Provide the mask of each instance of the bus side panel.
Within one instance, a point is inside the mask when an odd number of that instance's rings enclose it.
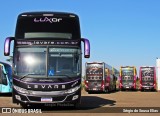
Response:
[[[142,90],[142,77],[141,73],[142,75],[141,71],[141,67],[140,66],[139,75],[139,80],[140,78],[139,82],[140,80],[139,89]]]
[[[155,87],[157,86],[156,83],[156,68],[154,66],[154,90],[158,89]]]

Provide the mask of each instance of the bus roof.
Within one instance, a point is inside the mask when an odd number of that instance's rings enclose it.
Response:
[[[106,62],[86,62],[86,64],[104,64],[105,65],[105,69],[106,68],[113,71],[113,73],[119,73],[119,71],[115,68],[114,67],[109,65],[109,64],[104,63]]]
[[[43,11],[39,12],[26,12],[19,14],[18,18],[19,17],[24,16],[54,16],[67,17],[77,17],[78,19],[78,15],[74,14],[75,13],[61,12],[54,12],[46,11]]]
[[[121,66],[121,68],[135,68],[135,66]]]
[[[156,66],[141,66],[141,68],[151,68]]]
[[[88,64],[101,64],[105,62],[103,62],[85,62]]]

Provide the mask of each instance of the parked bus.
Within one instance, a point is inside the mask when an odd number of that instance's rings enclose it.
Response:
[[[155,67],[151,66],[143,66],[141,67],[140,68],[139,74],[140,82],[140,89],[141,91],[146,90],[156,90],[156,71]]]
[[[114,90],[115,92],[116,88],[116,83],[117,77],[117,73],[120,73],[116,69],[109,65],[104,63],[105,62],[93,62],[91,63],[86,63],[86,64],[85,68],[86,66],[85,73],[86,73],[84,84],[85,82],[85,89],[88,93],[97,92],[109,92]]]
[[[133,66],[123,66],[121,67],[120,68],[120,82],[119,86],[120,90],[124,90],[128,89],[132,90],[136,90],[136,86],[137,72],[135,67]]]
[[[6,38],[5,42],[4,51],[4,55],[8,56],[10,53],[10,44],[12,40],[14,40],[13,57],[13,103],[20,104],[23,108],[31,105],[40,103],[44,104],[48,103],[57,105],[58,104],[69,104],[75,106],[80,103],[81,93],[82,56],[81,41],[85,42],[84,43],[84,57],[89,59],[90,55],[90,47],[89,40],[81,38],[80,29],[79,18],[76,14],[59,12],[26,12],[28,13],[23,13],[18,16],[15,34],[15,37],[10,37]]]
[[[12,70],[10,65],[6,63],[2,62],[0,62],[0,93],[11,93],[12,91]]]

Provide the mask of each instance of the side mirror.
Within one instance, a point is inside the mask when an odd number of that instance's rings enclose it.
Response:
[[[84,56],[85,58],[89,58],[90,56],[90,43],[88,39],[81,38],[83,39],[81,39],[84,43]]]
[[[10,44],[13,39],[14,41],[14,37],[9,37],[5,39],[4,48],[4,54],[5,56],[9,56],[10,54]]]

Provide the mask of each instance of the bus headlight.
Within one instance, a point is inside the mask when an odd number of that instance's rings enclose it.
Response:
[[[72,93],[76,91],[80,88],[80,84],[79,86],[77,86],[73,88],[66,90],[65,93]]]
[[[26,94],[30,93],[28,92],[29,91],[25,89],[14,85],[14,87],[13,85],[14,89],[21,93]]]

